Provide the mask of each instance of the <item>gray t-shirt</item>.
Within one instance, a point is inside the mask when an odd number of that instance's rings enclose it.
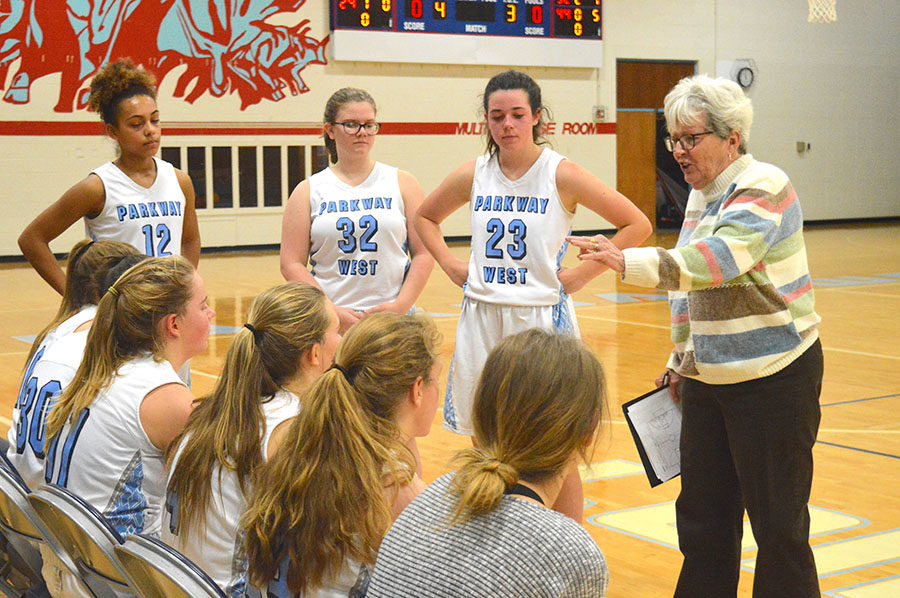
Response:
[[[456,499],[448,488],[454,474],[450,473],[436,480],[401,513],[381,544],[367,598],[524,597],[562,597],[595,598],[604,596],[608,581],[608,572],[604,557],[592,537],[578,524],[566,516],[516,496],[504,496],[499,507],[490,513],[447,528],[447,522]]]

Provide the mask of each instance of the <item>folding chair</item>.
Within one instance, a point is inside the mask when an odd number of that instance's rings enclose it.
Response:
[[[129,584],[127,575],[122,568],[113,550],[114,545],[122,544],[123,540],[102,514],[80,498],[64,488],[54,485],[42,485],[27,496],[34,511],[58,546],[73,562],[82,580],[98,598],[134,598],[137,594]]]
[[[0,454],[0,513],[0,530],[3,536],[6,558],[0,573],[0,592],[8,596],[20,596],[28,587],[42,583],[41,571],[42,561],[38,545],[44,542],[44,536],[27,500],[29,489],[4,454]]]
[[[115,552],[129,577],[133,587],[145,598],[225,598],[225,594],[210,576],[189,559],[173,548],[154,538],[140,534],[128,536],[123,544],[114,547]]]

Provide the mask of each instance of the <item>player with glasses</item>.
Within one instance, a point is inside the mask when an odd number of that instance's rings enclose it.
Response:
[[[364,129],[367,134],[371,135],[375,135],[380,131],[381,123],[374,121],[369,121],[364,123],[355,121],[343,121],[343,122],[332,123],[340,125],[344,128],[345,132],[351,135],[355,135],[359,133],[360,129]]]
[[[413,218],[425,195],[417,180],[409,173],[376,161],[370,155],[375,136],[382,126],[376,119],[376,103],[369,93],[361,89],[344,88],[335,92],[327,102],[324,113],[323,136],[331,163],[330,167],[301,182],[291,194],[283,215],[280,257],[282,273],[287,280],[305,282],[321,288],[336,306],[341,334],[366,315],[383,311],[408,314],[421,292],[433,267],[433,261],[413,227]]]

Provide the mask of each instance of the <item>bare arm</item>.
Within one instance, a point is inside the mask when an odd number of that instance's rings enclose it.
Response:
[[[185,198],[181,245],[181,255],[190,261],[194,267],[198,268],[201,246],[201,242],[195,207],[195,194],[192,182],[189,176],[179,169],[175,169],[177,179]]]
[[[637,246],[647,238],[653,230],[647,217],[626,197],[578,165],[565,159],[558,167],[557,176],[557,187],[564,205],[573,212],[578,203],[588,208],[615,226],[618,230],[611,240],[616,247],[623,248]],[[595,261],[585,261],[577,267],[560,272],[559,278],[568,294],[580,289],[588,282],[607,268],[603,263]]]
[[[184,385],[177,383],[168,383],[153,390],[146,395],[139,408],[140,422],[150,441],[157,448],[164,451],[176,436],[181,433],[193,408],[194,396]]]
[[[391,507],[392,519],[395,520],[406,507],[417,496],[427,487],[418,475],[414,475],[410,482],[398,488],[392,486],[385,489],[388,494],[388,498],[391,502]]]
[[[307,268],[310,246],[310,234],[311,220],[309,208],[310,194],[310,185],[308,180],[304,180],[292,192],[286,205],[283,216],[280,255],[281,274],[289,281],[297,281],[319,286]]]
[[[302,282],[321,288],[312,275],[307,266],[309,260],[311,219],[310,212],[310,185],[308,179],[300,183],[292,193],[285,207],[282,223],[282,232],[280,254],[281,271],[286,280]],[[363,314],[338,306],[334,306],[340,322],[340,333],[344,332],[361,318]]]
[[[266,455],[265,457],[267,461],[273,459],[279,448],[283,443],[292,422],[295,420],[296,416],[286,419],[278,424],[273,430],[269,437],[266,449]]]
[[[407,237],[411,259],[410,267],[407,273],[396,300],[389,304],[383,304],[369,309],[366,313],[375,313],[381,311],[391,311],[403,314],[408,313],[421,293],[433,268],[434,260],[426,248],[415,228],[414,222],[416,214],[423,201],[424,193],[417,180],[410,173],[403,171],[398,171],[399,185],[405,208]]]
[[[23,254],[42,278],[62,296],[65,288],[65,274],[50,249],[48,244],[84,216],[93,217],[99,214],[105,202],[105,191],[100,178],[95,175],[90,175],[64,193],[60,198],[37,216],[24,230],[18,238],[18,244]]]
[[[424,245],[452,281],[460,287],[465,283],[468,275],[468,264],[454,256],[444,240],[440,224],[447,216],[469,201],[474,178],[475,161],[470,161],[450,173],[438,187],[425,199],[416,216],[415,227]]]

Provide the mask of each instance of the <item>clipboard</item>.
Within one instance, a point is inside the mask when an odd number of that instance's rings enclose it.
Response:
[[[670,399],[668,385],[664,385],[640,396],[622,405],[623,414],[627,423],[651,487],[655,487],[680,475],[680,437],[681,407]]]

